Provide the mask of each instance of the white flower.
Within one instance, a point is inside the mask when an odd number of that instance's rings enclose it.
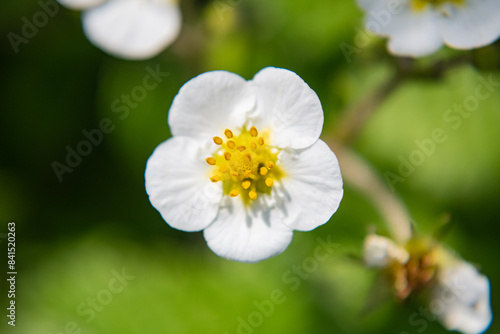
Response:
[[[373,234],[370,234],[365,238],[363,252],[363,256],[365,264],[370,267],[385,268],[393,261],[397,261],[401,264],[407,263],[409,259],[409,253],[404,248],[397,245],[391,239]]]
[[[256,262],[281,253],[291,242],[293,230],[308,231],[326,223],[337,209],[343,194],[341,174],[336,157],[326,144],[318,139],[323,126],[323,111],[317,95],[300,77],[288,70],[269,67],[262,70],[249,82],[237,75],[224,71],[207,72],[190,80],[180,89],[171,106],[168,120],[173,137],[158,146],[148,161],[145,174],[147,193],[152,204],[171,227],[186,231],[203,231],[208,246],[221,257],[244,262]]]
[[[430,308],[448,330],[456,330],[468,334],[483,333],[489,326],[492,319],[492,314],[490,306],[490,285],[487,277],[478,273],[475,267],[465,261],[461,261],[448,268],[442,268],[439,273],[437,283],[433,291],[433,299],[431,303]]]
[[[83,9],[82,21],[84,33],[91,42],[105,52],[120,58],[137,60],[150,58],[157,55],[176,39],[180,31],[182,18],[178,5],[170,0],[57,0],[62,4],[73,9]]]
[[[367,12],[366,27],[373,32],[380,35],[389,37],[388,48],[390,52],[397,55],[418,57],[427,55],[435,52],[444,44],[457,49],[470,49],[485,46],[495,41],[500,35],[500,21],[498,17],[500,10],[500,1],[496,0],[357,0],[361,7]]]

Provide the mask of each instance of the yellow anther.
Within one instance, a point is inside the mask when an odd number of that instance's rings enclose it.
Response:
[[[231,130],[227,129],[225,129],[224,133],[227,138],[229,139],[233,137],[233,134]]]
[[[225,152],[224,155],[224,157],[228,162],[231,158],[231,154],[229,152]]]
[[[229,193],[230,197],[237,197],[239,195],[239,191],[237,190],[233,190]]]
[[[221,179],[219,175],[215,175],[211,177],[210,176],[210,180],[215,183],[216,182],[220,181],[220,179]]]
[[[254,127],[256,126],[252,126],[250,129],[250,133],[252,137],[257,137],[258,133],[258,130]]]
[[[259,171],[260,174],[264,176],[265,175],[268,173],[268,169],[265,167],[261,167]]]
[[[212,138],[214,139],[213,140],[215,144],[220,145],[224,142],[223,141],[220,137],[216,136]]]
[[[244,174],[244,178],[248,178],[251,174],[252,176],[252,171],[250,170],[246,171]]]
[[[236,144],[233,140],[229,140],[227,143],[227,145],[230,149],[234,149],[236,145]]]
[[[246,147],[244,146],[238,146],[238,148],[236,148],[240,151],[242,151],[246,150]]]
[[[214,158],[210,157],[208,157],[207,159],[206,157],[206,162],[210,165],[214,165],[216,164],[216,160]]]
[[[257,148],[257,144],[255,142],[251,142],[250,144],[252,149],[256,149]]]
[[[263,137],[259,137],[258,142],[259,145],[262,146],[264,145],[264,138]]]
[[[267,179],[266,177],[265,183],[268,187],[272,187],[274,183],[273,181],[274,180],[268,177]]]
[[[249,197],[253,200],[255,200],[257,198],[257,194],[256,192],[252,190],[252,191],[249,192]]]
[[[274,162],[272,161],[268,161],[267,165],[268,169],[272,169],[274,166]]]
[[[247,180],[247,181],[242,182],[242,186],[245,190],[249,188],[251,184],[251,182]]]
[[[249,162],[253,161],[252,160],[251,155],[250,154],[247,154],[246,158],[247,157]]]
[[[233,170],[234,171],[230,171],[230,175],[236,177],[239,175],[238,172]]]
[[[220,172],[222,173],[226,173],[228,171],[228,167],[226,166],[221,166],[219,169]]]

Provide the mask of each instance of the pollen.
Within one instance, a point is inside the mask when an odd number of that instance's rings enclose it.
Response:
[[[232,138],[233,138],[233,132],[231,130],[227,129],[224,131],[225,136],[229,139]]]
[[[272,187],[274,183],[273,181],[274,180],[268,177],[267,179],[266,177],[265,183],[268,187]]]
[[[255,126],[252,126],[250,129],[250,135],[253,137],[257,137],[258,133],[258,131]]]
[[[214,167],[208,176],[211,182],[216,183],[221,181],[224,194],[232,198],[239,197],[245,205],[249,205],[260,196],[271,194],[275,179],[278,180],[284,175],[278,163],[278,156],[280,149],[271,145],[271,133],[269,129],[260,129],[260,131],[254,126],[248,128],[244,127],[240,129],[225,129],[222,136],[213,136],[213,142],[218,146],[211,157],[206,158],[206,162],[210,165]]]

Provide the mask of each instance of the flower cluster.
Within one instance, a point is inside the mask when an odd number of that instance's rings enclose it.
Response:
[[[412,239],[405,245],[398,245],[391,239],[373,234],[366,236],[363,249],[364,260],[367,266],[383,270],[389,278],[396,296],[400,301],[417,292],[428,291],[429,309],[441,322],[449,330],[456,330],[468,334],[480,334],[490,326],[492,315],[490,304],[490,286],[487,277],[481,274],[470,264],[458,258],[454,253],[435,242],[428,240]]]
[[[500,10],[500,1],[494,0],[358,0],[359,5],[369,14],[366,18],[367,28],[380,35],[389,37],[388,46],[389,51],[396,55],[418,57],[432,54],[444,44],[457,49],[469,49],[481,47],[493,43],[500,35],[500,20],[498,20],[498,14]],[[373,25],[367,24],[372,20],[381,24]]]
[[[84,10],[82,17],[83,30],[88,39],[97,47],[114,56],[131,60],[137,60],[150,58],[158,54],[175,40],[179,34],[181,26],[181,14],[177,4],[169,0],[57,0],[63,5],[72,9]]]
[[[244,262],[256,262],[281,253],[291,242],[293,230],[308,231],[326,223],[337,209],[343,195],[342,180],[336,156],[324,142],[319,139],[323,123],[323,111],[317,95],[299,76],[288,70],[270,67],[262,70],[249,82],[237,75],[224,71],[207,72],[190,80],[180,89],[171,106],[168,120],[173,137],[158,146],[148,161],[145,174],[147,191],[150,201],[169,225],[180,230],[191,231],[204,230],[204,236],[210,248],[221,257]]]

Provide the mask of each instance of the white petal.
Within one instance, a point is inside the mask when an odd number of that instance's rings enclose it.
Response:
[[[99,5],[107,0],[57,0],[57,2],[66,7],[72,9],[78,10],[87,9]]]
[[[439,33],[437,25],[436,13],[428,8],[418,12],[411,11],[411,8],[407,8],[398,15],[395,15],[389,26],[384,29],[389,36],[388,48],[391,53],[401,56],[406,56],[419,57],[431,54],[437,51],[443,44],[442,38]]]
[[[487,329],[491,323],[492,317],[490,302],[490,286],[489,281],[486,276],[479,274],[473,266],[466,262],[461,262],[454,267],[442,269],[438,277],[438,283],[433,292],[434,299],[431,302],[431,309],[439,318],[445,327],[450,330],[457,330],[467,334],[472,334],[481,333]]]
[[[339,206],[343,193],[341,173],[336,156],[323,141],[319,140],[307,149],[299,150],[283,151],[279,154],[277,163],[286,175],[273,186],[273,195],[276,200],[276,209],[272,210],[271,215],[273,221],[278,220],[294,229],[305,231],[311,230],[327,222]]]
[[[470,0],[459,6],[451,4],[449,4],[443,9],[444,13],[440,16],[438,23],[440,32],[446,44],[454,48],[463,49],[468,49],[480,47],[490,44],[500,37],[500,21],[499,17],[500,11],[500,1],[496,0]]]
[[[221,209],[218,216],[214,222],[204,230],[204,236],[208,245],[214,253],[222,257],[232,260],[244,262],[257,262],[282,253],[287,247],[291,241],[292,237],[292,230],[278,221],[270,219],[268,211],[265,206],[256,203],[250,208],[245,206],[239,198],[235,198],[225,197],[225,204]]]
[[[221,183],[212,183],[209,179],[210,172],[213,167],[208,165],[205,160],[208,155],[200,149],[195,141],[183,137],[179,138],[172,138],[159,145],[148,160],[145,175],[147,193],[152,204],[160,213],[166,222],[174,228],[186,231],[198,231],[209,225],[216,218],[222,195],[222,188]]]
[[[182,86],[174,100],[169,112],[169,123],[173,135],[177,136],[181,135],[208,141],[215,136],[222,136],[226,128],[234,130],[243,126],[246,120],[247,113],[255,106],[255,96],[247,81],[235,74],[224,71],[214,71],[204,73],[190,80]]]
[[[283,69],[269,67],[258,72],[250,82],[256,91],[257,101],[255,117],[255,123],[258,128],[270,128],[273,132],[273,145],[280,147],[303,148],[311,145],[318,139],[322,129],[324,119],[322,107],[319,99],[315,92],[297,75],[291,71]]]
[[[103,5],[92,9],[84,13],[82,19],[84,32],[91,42],[109,54],[127,59],[147,59],[158,54],[175,40],[180,32],[181,22],[181,15],[178,6],[169,2],[160,0],[113,0]]]
[[[392,260],[404,264],[409,260],[409,254],[405,249],[396,245],[391,239],[373,234],[366,236],[364,243],[363,254],[364,262],[370,267],[386,267]]]

